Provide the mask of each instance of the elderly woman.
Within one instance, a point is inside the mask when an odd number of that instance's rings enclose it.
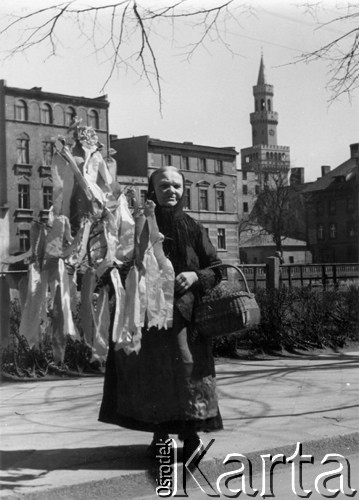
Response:
[[[103,398],[99,420],[132,429],[153,432],[153,439],[147,451],[147,456],[155,456],[158,442],[168,438],[168,434],[177,434],[179,439],[184,441],[184,456],[189,457],[199,444],[198,432],[223,429],[217,398],[214,362],[210,341],[196,334],[192,321],[192,309],[196,298],[219,282],[221,275],[220,270],[208,268],[220,262],[203,226],[184,212],[184,178],[176,168],[170,166],[157,169],[150,178],[148,197],[156,203],[155,213],[159,230],[164,236],[163,248],[175,271],[175,295],[173,328],[169,330],[143,329],[140,352],[128,355],[121,350],[116,351],[110,346],[106,369]]]

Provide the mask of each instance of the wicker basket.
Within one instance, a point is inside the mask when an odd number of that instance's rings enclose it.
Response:
[[[219,264],[211,267],[230,267],[235,269],[240,275],[244,283],[245,290],[225,290],[223,281],[207,294],[205,294],[195,308],[194,317],[195,327],[200,334],[207,337],[215,337],[227,335],[242,331],[260,324],[260,310],[255,298],[254,294],[249,291],[248,285],[245,277],[242,271],[236,266],[229,264]]]

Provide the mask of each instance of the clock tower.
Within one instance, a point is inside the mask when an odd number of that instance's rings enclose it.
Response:
[[[253,88],[254,104],[254,112],[250,113],[250,121],[252,129],[252,146],[247,148],[241,149],[241,169],[246,179],[249,176],[254,179],[257,185],[256,190],[258,193],[274,176],[280,174],[287,179],[290,168],[290,148],[287,146],[278,146],[277,138],[278,113],[273,110],[273,102],[274,92],[273,85],[268,84],[266,79],[263,55],[262,53],[257,83]]]
[[[257,83],[253,88],[254,103],[255,111],[250,114],[250,121],[252,128],[252,145],[254,146],[260,144],[277,146],[277,136],[278,114],[277,112],[273,111],[273,86],[266,83],[265,70],[262,54]]]

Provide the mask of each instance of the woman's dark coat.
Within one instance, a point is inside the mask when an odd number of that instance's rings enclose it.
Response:
[[[207,267],[220,262],[203,226],[183,211],[184,197],[175,207],[165,208],[156,204],[156,217],[160,232],[165,236],[163,247],[165,253],[172,263],[176,274],[185,271],[195,271],[199,279],[185,296],[175,298],[174,327],[167,330],[143,329],[140,352],[128,355],[122,350],[116,351],[111,342],[106,367],[103,398],[99,417],[100,421],[119,425],[127,428],[152,432],[159,431],[174,434],[185,435],[194,431],[208,431],[222,428],[222,421],[219,413],[216,386],[214,361],[210,341],[197,335],[191,322],[184,319],[191,316],[193,300],[215,285],[220,280],[220,272]],[[149,196],[156,202],[152,175],[149,185]],[[181,308],[175,307],[179,298]]]

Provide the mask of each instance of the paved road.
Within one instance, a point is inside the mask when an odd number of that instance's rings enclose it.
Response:
[[[335,498],[341,500],[350,498],[359,499],[359,453],[342,458],[337,457],[334,462],[321,463],[325,457],[313,457],[313,463],[303,463],[299,474],[299,464],[296,464],[294,477],[295,481],[293,487],[292,480],[293,464],[278,464],[274,466],[271,485],[270,475],[266,475],[264,481],[261,476],[253,476],[252,486],[259,490],[255,496],[247,489],[248,494],[244,494],[242,481],[238,478],[230,481],[228,485],[232,490],[240,490],[238,497],[242,500],[269,498],[277,500],[297,500],[301,498],[310,498],[310,500],[322,500],[326,498]],[[194,489],[186,489],[189,500],[204,500],[215,497],[213,492],[209,495],[198,487]],[[221,495],[216,498],[236,498],[235,491],[228,491],[221,480]],[[141,497],[137,500],[158,500],[159,496],[155,495]],[[341,469],[340,475],[334,473]],[[323,481],[327,476],[328,482]],[[211,493],[208,487],[206,492]],[[212,481],[213,487],[216,482]]]

